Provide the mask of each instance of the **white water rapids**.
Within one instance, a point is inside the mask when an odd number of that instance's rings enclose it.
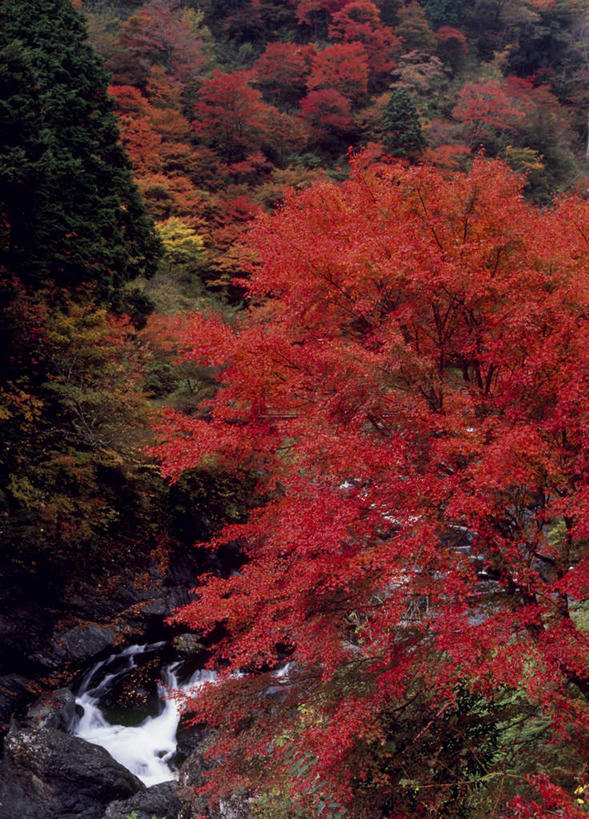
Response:
[[[163,782],[176,778],[177,773],[172,762],[177,746],[176,735],[180,719],[180,713],[176,699],[169,695],[168,688],[188,693],[215,679],[215,671],[197,670],[187,682],[180,684],[176,672],[180,663],[174,663],[162,671],[162,682],[157,684],[161,708],[156,716],[146,718],[139,726],[128,726],[111,724],[107,721],[99,705],[101,698],[112,688],[113,682],[136,667],[135,659],[138,655],[161,648],[164,643],[140,646],[136,645],[128,647],[118,654],[96,664],[86,675],[81,684],[75,703],[83,709],[82,717],[76,717],[71,727],[73,734],[91,743],[104,747],[112,757],[132,772],[148,787]],[[108,672],[108,667],[114,662],[117,670]],[[107,673],[100,674],[101,669]]]

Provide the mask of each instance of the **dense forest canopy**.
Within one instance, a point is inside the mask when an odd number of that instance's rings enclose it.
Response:
[[[254,817],[586,817],[588,645],[588,240],[587,92],[589,29],[586,7],[575,0],[4,0],[0,4],[0,333],[4,354],[0,369],[0,529],[5,544],[1,577],[54,612],[108,584],[128,563],[140,568],[150,554],[167,564],[198,540],[195,600],[172,616],[205,638],[220,678],[187,707],[195,724],[216,728],[206,791],[214,801],[243,789]]]

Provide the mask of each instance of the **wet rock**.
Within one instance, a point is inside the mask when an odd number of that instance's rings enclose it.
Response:
[[[69,689],[64,688],[42,696],[28,711],[24,723],[25,728],[36,730],[44,728],[49,728],[68,731],[75,714],[75,697]]]
[[[101,819],[127,819],[133,813],[137,819],[151,819],[155,816],[159,819],[178,819],[181,807],[181,802],[177,793],[177,783],[168,782],[148,788],[144,793],[139,793],[124,801],[117,801],[110,804]]]
[[[203,738],[206,734],[206,729],[202,729],[192,726],[187,726],[181,721],[178,728],[177,735],[177,750],[176,757],[179,764],[185,764],[193,753],[196,752],[203,741]]]
[[[145,789],[141,781],[118,763],[103,749],[70,735],[55,727],[49,727],[58,716],[41,715],[41,727],[12,728],[5,739],[5,756],[0,775],[0,819],[15,819],[19,817],[30,819],[101,819],[107,806],[116,799],[123,800]]]
[[[154,618],[156,617],[161,618],[170,613],[170,610],[165,599],[154,597],[146,602],[142,607],[141,612],[143,616],[150,618]]]
[[[132,724],[139,724],[147,715],[154,716],[158,713],[160,705],[160,697],[158,689],[158,683],[161,674],[162,662],[161,656],[151,657],[147,654],[138,654],[134,659],[136,666],[131,668],[117,679],[112,681],[112,685],[101,699],[102,706],[106,708],[107,716],[109,710],[127,712],[127,718],[132,710],[136,711],[137,723],[134,719]],[[117,721],[116,715],[113,720]]]
[[[53,669],[61,668],[64,663],[81,664],[90,661],[115,645],[119,635],[115,629],[99,625],[92,622],[83,622],[68,628],[56,628],[45,650],[36,654],[35,659],[43,665]]]
[[[211,807],[206,798],[200,795],[190,795],[187,791],[183,791],[183,805],[177,819],[192,819],[195,815],[213,819],[251,819],[252,815],[250,807],[251,799],[247,794],[237,793],[222,801],[215,807]],[[121,819],[127,819],[127,817],[121,817]],[[146,817],[146,819],[152,819],[152,817]]]
[[[200,745],[192,751],[182,766],[180,773],[180,782],[183,787],[181,791],[183,804],[179,819],[191,819],[196,815],[212,817],[211,811],[205,796],[195,793],[194,789],[202,786],[206,779],[206,772],[210,770],[211,764],[206,758],[205,753],[211,737],[203,739]]]
[[[198,561],[192,548],[188,550],[180,550],[171,557],[167,566],[163,569],[157,556],[142,560],[140,566],[130,558],[128,566],[122,565],[120,575],[111,578],[101,586],[78,584],[76,593],[68,597],[68,611],[75,610],[77,616],[88,621],[105,623],[116,619],[124,627],[140,633],[153,621],[169,615],[174,608],[189,602],[191,588],[198,573]]]

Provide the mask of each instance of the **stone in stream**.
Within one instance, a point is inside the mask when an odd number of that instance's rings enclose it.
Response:
[[[75,699],[73,694],[67,687],[41,696],[27,712],[22,727],[34,730],[39,730],[43,728],[48,728],[68,731],[75,714]]]
[[[181,803],[176,791],[179,786],[174,782],[167,782],[150,787],[144,792],[138,793],[126,800],[111,803],[100,819],[127,819],[132,814],[138,819],[152,819],[155,815],[159,819],[177,819],[181,808]]]

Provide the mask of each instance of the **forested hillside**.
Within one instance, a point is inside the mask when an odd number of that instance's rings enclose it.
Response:
[[[110,90],[117,100],[124,141],[132,159],[137,181],[150,211],[159,223],[174,217],[201,235],[205,243],[200,273],[204,281],[228,284],[243,268],[235,235],[261,210],[279,203],[284,186],[301,187],[326,174],[334,178],[346,176],[348,150],[366,149],[374,160],[384,155],[431,162],[447,171],[467,168],[476,152],[504,159],[514,170],[527,172],[527,192],[536,202],[547,203],[556,190],[584,189],[587,100],[586,22],[583,8],[567,3],[500,2],[408,3],[362,0],[331,2],[218,2],[188,3],[155,1],[144,4],[86,3],[91,36],[113,76]]]
[[[570,0],[0,0],[0,528],[3,544],[0,578],[0,721],[6,729],[39,692],[56,688],[116,647],[193,630],[195,656],[220,674],[187,709],[197,738],[205,731],[208,760],[196,773],[190,753],[183,778],[204,793],[182,792],[183,809],[166,808],[167,818],[217,817],[238,796],[239,819],[445,817],[580,817],[588,815],[589,508],[589,247],[589,16],[584,4]],[[9,774],[0,779],[0,818],[18,757],[9,733]]]

